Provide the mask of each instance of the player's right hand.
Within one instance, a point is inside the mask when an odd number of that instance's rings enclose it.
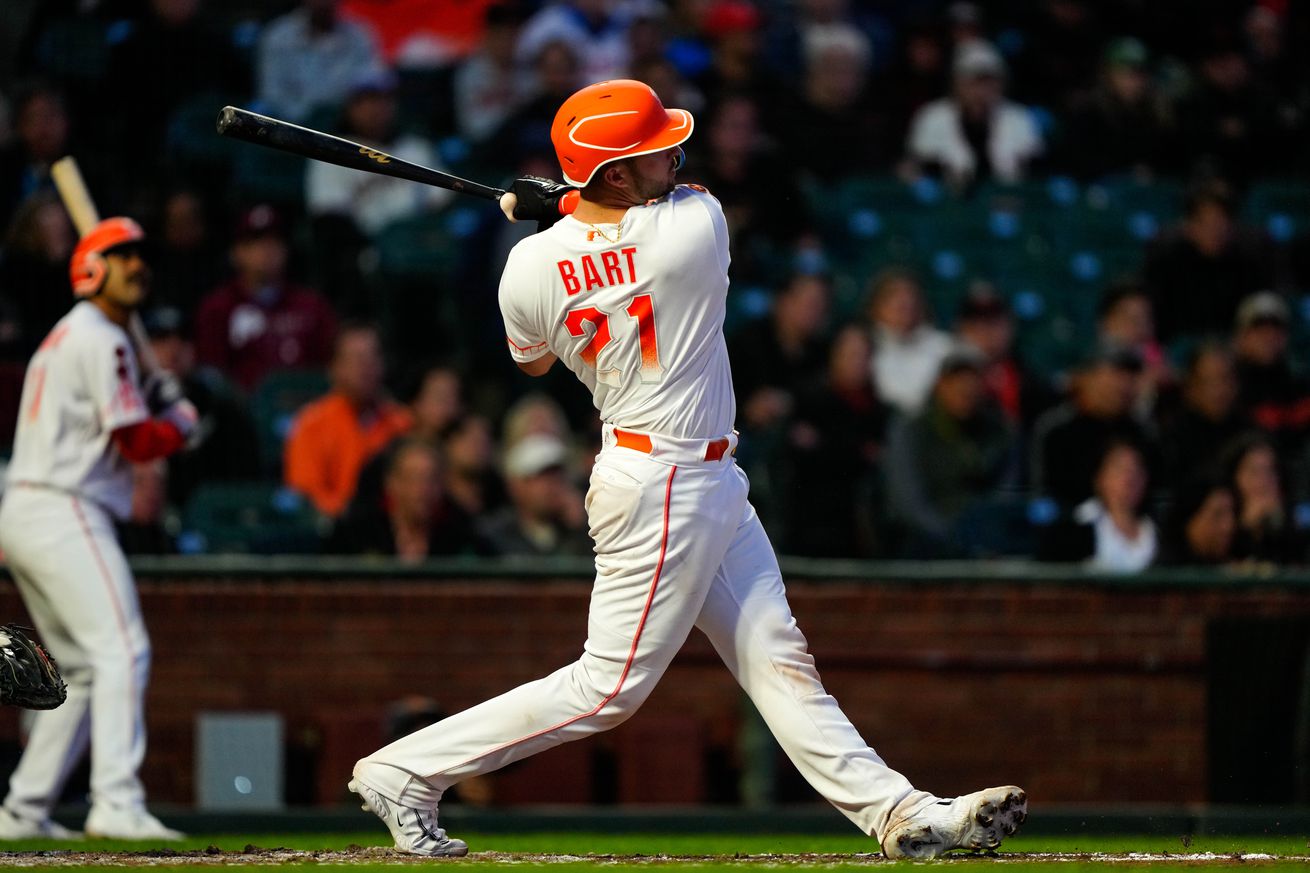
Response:
[[[199,415],[197,409],[190,401],[183,397],[172,404],[162,411],[160,418],[173,424],[184,437],[190,437],[197,429],[199,421]]]

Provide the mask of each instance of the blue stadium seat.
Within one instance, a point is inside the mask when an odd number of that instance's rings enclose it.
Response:
[[[1303,180],[1266,180],[1253,184],[1247,199],[1243,217],[1267,233],[1276,243],[1283,244],[1300,235],[1310,232],[1310,187]]]

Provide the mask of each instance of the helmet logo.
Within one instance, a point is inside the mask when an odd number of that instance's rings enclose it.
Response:
[[[618,152],[626,151],[635,147],[640,143],[640,139],[628,145],[617,147],[607,146],[580,140],[576,136],[578,130],[586,123],[613,117],[639,114],[635,109],[589,116],[584,118],[571,127],[568,134],[571,142],[582,147],[605,151]]]

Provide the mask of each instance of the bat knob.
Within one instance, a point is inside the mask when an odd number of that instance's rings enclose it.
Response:
[[[216,130],[220,135],[224,135],[227,131],[237,120],[236,108],[232,106],[226,106],[219,112],[216,123]]]
[[[517,196],[511,192],[507,192],[500,197],[498,202],[501,209],[511,223],[515,223],[518,219],[515,218],[513,214],[518,202]]]

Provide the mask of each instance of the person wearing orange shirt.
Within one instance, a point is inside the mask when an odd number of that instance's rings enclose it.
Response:
[[[384,366],[377,327],[363,323],[344,327],[338,335],[330,365],[331,389],[327,395],[303,407],[294,421],[284,451],[285,482],[290,487],[304,494],[321,513],[334,518],[343,513],[354,493],[358,476],[364,464],[397,437],[412,428],[412,417],[404,407],[386,397],[383,385]]]

